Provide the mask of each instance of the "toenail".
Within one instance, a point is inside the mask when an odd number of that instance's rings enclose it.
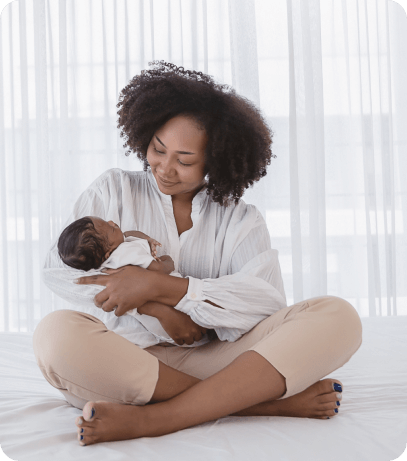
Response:
[[[334,383],[333,386],[334,390],[340,392],[342,392],[342,388],[340,384],[336,383]]]
[[[336,402],[337,406],[340,406],[340,402],[338,401]]]
[[[334,413],[338,413],[338,409],[333,410],[336,412]]]
[[[94,417],[95,411],[93,407],[92,410],[91,419]]]
[[[338,393],[336,395],[338,399],[341,399],[342,398],[342,394]]]
[[[77,424],[79,425],[83,424],[84,421],[82,417],[78,417],[76,421]]]
[[[82,427],[80,432],[83,433],[84,431],[84,429]],[[340,403],[338,402],[337,402],[338,404]]]
[[[81,434],[80,439],[81,440],[83,440],[83,436]]]

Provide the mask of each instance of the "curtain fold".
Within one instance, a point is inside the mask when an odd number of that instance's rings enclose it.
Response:
[[[347,299],[362,316],[407,315],[407,88],[407,16],[399,5],[390,0],[139,0],[18,0],[7,5],[0,18],[0,271],[0,331],[33,331],[40,319],[52,310],[71,307],[47,289],[41,280],[42,264],[52,241],[56,239],[79,194],[102,172],[115,166],[127,170],[143,170],[135,154],[127,157],[117,125],[116,106],[121,89],[152,60],[162,60],[212,75],[217,82],[229,84],[259,108],[273,131],[273,158],[266,177],[247,191],[242,199],[257,206],[266,220],[274,249],[278,250],[288,305],[316,296],[333,295]]]

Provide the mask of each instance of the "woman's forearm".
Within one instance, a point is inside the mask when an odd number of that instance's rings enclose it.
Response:
[[[189,283],[189,278],[184,278],[169,276],[166,274],[160,274],[165,276],[157,281],[156,286],[157,288],[155,296],[155,301],[173,307],[178,304],[180,300],[184,297],[187,292]],[[204,300],[216,307],[224,309],[224,308],[208,300]]]
[[[189,278],[184,278],[176,277],[165,274],[158,272],[153,272],[156,279],[154,301],[173,307],[177,305],[187,292],[189,283]]]
[[[156,271],[161,271],[162,269],[162,267],[159,262],[158,262],[154,260],[150,264],[147,268],[147,270]]]
[[[170,308],[170,306],[157,302],[153,301],[149,301],[142,306],[136,309],[139,314],[148,315],[156,318],[159,319],[160,317],[166,309]]]

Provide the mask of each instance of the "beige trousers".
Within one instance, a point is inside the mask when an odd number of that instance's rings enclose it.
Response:
[[[159,360],[171,367],[198,378],[205,379],[223,369],[242,353],[249,350],[255,351],[264,357],[285,377],[287,390],[282,398],[287,398],[302,391],[345,364],[359,348],[362,342],[362,326],[360,318],[354,307],[343,299],[331,295],[309,299],[287,307],[268,317],[235,342],[221,341],[217,338],[209,343],[195,348],[182,348],[175,345],[157,345],[142,349],[121,336],[107,329],[103,322],[91,315],[71,310],[60,310],[52,312],[43,318],[37,326],[33,336],[33,347],[38,365],[47,381],[61,392],[69,403],[81,409],[88,400],[102,400],[124,404],[143,405],[149,402],[154,392],[158,380]]]

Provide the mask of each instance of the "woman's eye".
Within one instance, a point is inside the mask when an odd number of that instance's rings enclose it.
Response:
[[[182,162],[178,160],[179,163],[184,166],[191,166],[191,164],[187,164],[183,163]],[[154,149],[157,153],[164,154],[163,152],[159,151],[154,147]]]

